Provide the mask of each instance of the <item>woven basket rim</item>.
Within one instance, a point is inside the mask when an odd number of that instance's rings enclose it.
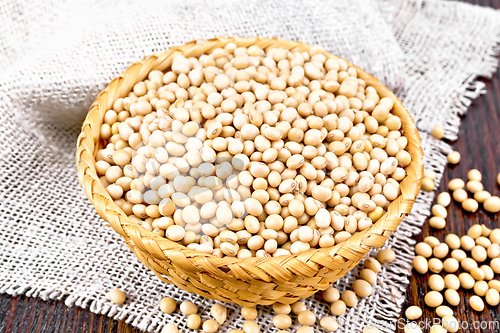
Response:
[[[343,250],[350,252],[349,247],[354,247],[358,250],[362,249],[365,253],[364,257],[372,247],[381,247],[387,238],[393,230],[387,230],[382,227],[384,223],[389,217],[398,219],[396,227],[407,212],[400,212],[404,209],[395,209],[396,201],[404,199],[413,201],[419,192],[423,169],[423,153],[420,144],[420,137],[410,114],[397,97],[374,77],[345,59],[325,51],[323,52],[327,58],[337,58],[345,60],[349,66],[354,66],[358,72],[358,76],[375,88],[381,97],[390,97],[404,112],[398,114],[403,123],[404,136],[408,138],[409,144],[405,150],[409,152],[412,158],[411,162],[405,169],[407,173],[404,179],[399,183],[401,187],[404,181],[409,190],[406,198],[402,198],[403,194],[391,202],[386,212],[369,228],[354,234],[346,240],[329,248],[315,248],[303,253],[286,255],[277,257],[252,257],[243,259],[233,258],[218,258],[211,254],[195,251],[187,248],[181,244],[167,239],[143,228],[129,218],[113,200],[100,182],[95,167],[95,155],[97,151],[99,136],[99,130],[103,120],[104,113],[101,109],[102,104],[110,106],[119,96],[115,91],[132,80],[136,82],[142,81],[141,77],[131,75],[131,70],[141,69],[143,74],[163,66],[165,61],[161,56],[169,52],[169,58],[179,54],[186,54],[186,48],[195,46],[209,51],[213,42],[226,44],[232,42],[239,46],[249,46],[254,44],[258,41],[263,49],[278,47],[283,47],[289,49],[309,50],[312,46],[298,41],[292,41],[275,38],[216,37],[208,40],[194,40],[183,45],[173,47],[163,52],[147,56],[140,61],[133,64],[124,72],[110,82],[106,88],[101,92],[90,108],[77,143],[76,161],[80,182],[87,196],[103,219],[110,222],[111,227],[123,237],[129,247],[132,245],[139,246],[139,242],[133,241],[138,237],[147,242],[151,247],[142,249],[152,255],[167,248],[183,249],[185,257],[203,257],[218,269],[222,270],[232,265],[242,263],[252,264],[273,263],[280,265],[294,258],[306,261],[315,253],[321,252],[331,256]],[[372,245],[366,245],[371,233],[385,237],[384,242],[376,242]],[[112,218],[105,214],[106,210],[115,213]],[[96,197],[105,201],[104,205],[96,201]],[[410,151],[410,140],[415,143]],[[205,52],[197,52],[198,56]],[[97,116],[102,113],[102,117]]]

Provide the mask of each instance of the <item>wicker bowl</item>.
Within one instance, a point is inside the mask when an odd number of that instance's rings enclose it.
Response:
[[[245,259],[229,258],[219,258],[209,254],[194,251],[180,244],[159,236],[145,229],[130,219],[112,199],[100,181],[95,168],[95,154],[102,145],[100,130],[105,113],[118,98],[126,96],[136,83],[145,79],[151,70],[165,71],[169,68],[175,56],[181,54],[187,57],[197,56],[232,42],[239,46],[257,45],[263,49],[279,47],[294,51],[307,51],[312,47],[304,43],[273,38],[234,38],[220,37],[209,40],[197,40],[145,58],[129,67],[126,71],[110,82],[93,103],[84,122],[77,143],[76,162],[81,186],[101,217],[110,223],[111,227],[122,236],[128,246],[145,266],[150,269],[163,281],[174,284],[187,291],[196,293],[208,298],[250,306],[257,304],[267,305],[278,301],[289,304],[325,289],[352,269],[364,258],[372,247],[380,248],[410,210],[420,189],[423,168],[419,134],[411,117],[398,98],[375,78],[357,67],[358,76],[375,88],[381,97],[389,97],[395,101],[392,113],[400,117],[404,134],[408,141],[407,151],[411,154],[412,161],[405,169],[407,174],[400,184],[401,195],[390,204],[386,213],[370,228],[355,234],[345,241],[330,248],[313,249],[297,255],[263,258],[254,257]],[[335,57],[324,51],[326,58]]]

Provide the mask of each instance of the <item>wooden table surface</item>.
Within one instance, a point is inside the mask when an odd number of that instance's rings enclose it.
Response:
[[[461,162],[455,166],[449,166],[445,171],[442,184],[446,184],[452,178],[465,178],[468,170],[475,168],[482,172],[485,189],[500,197],[500,188],[496,181],[496,177],[500,170],[500,98],[500,70],[497,71],[491,80],[486,80],[487,94],[479,97],[471,106],[460,127],[459,139],[452,143],[453,148],[462,154]],[[115,333],[132,332],[142,332],[122,322],[76,307],[67,308],[62,301],[43,301],[38,298],[31,298],[23,296],[15,297],[0,293],[0,333],[35,332],[111,332]],[[444,230],[461,235],[465,234],[468,227],[476,223],[482,223],[490,227],[500,227],[499,214],[493,215],[485,213],[481,208],[475,213],[466,213],[453,202],[448,209],[448,225]],[[488,307],[481,313],[474,312],[468,304],[468,297],[473,294],[460,290],[461,304],[454,309],[457,319],[469,322],[475,321],[500,322],[500,306],[494,308]],[[402,311],[411,305],[419,305],[425,309],[422,318],[435,318],[435,312],[424,308],[424,296],[428,290],[427,281],[429,274],[422,276],[416,273],[411,277],[407,292],[407,299]],[[416,239],[420,242],[426,235],[433,235],[444,241],[445,232],[432,229],[426,223],[421,234]],[[500,0],[467,0],[469,2],[500,9]],[[487,330],[475,329],[471,327],[460,332],[500,332],[500,327],[496,330]],[[439,191],[446,190],[442,185]],[[402,328],[396,331],[403,333]]]

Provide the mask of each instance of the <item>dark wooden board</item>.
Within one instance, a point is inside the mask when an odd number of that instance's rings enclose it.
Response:
[[[446,169],[444,174],[443,183],[455,177],[465,178],[468,170],[476,168],[483,172],[483,182],[487,190],[496,195],[500,195],[500,188],[496,182],[496,176],[500,169],[500,69],[495,74],[491,80],[484,80],[487,87],[487,94],[480,97],[473,103],[468,114],[464,119],[460,128],[459,139],[453,143],[453,148],[461,153],[462,157],[460,164]],[[72,332],[76,333],[85,332],[99,333],[103,332],[118,333],[131,332],[136,333],[141,332],[122,322],[92,313],[88,310],[77,307],[66,308],[63,301],[43,301],[38,298],[30,298],[25,296],[13,297],[6,294],[0,294],[0,333],[35,332]],[[483,223],[492,227],[500,227],[499,214],[494,216],[486,214],[482,209],[473,214],[466,214],[460,207],[453,203],[448,209],[448,225],[446,230],[459,234],[464,234],[469,226],[476,223]],[[500,306],[496,308],[489,308],[480,314],[473,312],[468,304],[468,298],[471,294],[461,292],[461,303],[455,310],[458,319],[468,321],[500,321]],[[423,300],[427,287],[428,275],[424,276],[415,274],[411,277],[407,292],[407,299],[403,309],[411,305],[424,305]],[[427,222],[421,235],[416,238],[420,241],[429,234],[444,240],[444,231],[429,230]],[[469,0],[469,2],[500,9],[500,0]],[[435,318],[434,311],[424,310],[423,318]],[[498,332],[471,328],[462,332]],[[396,331],[403,333],[402,329]]]
[[[495,179],[500,171],[500,70],[497,70],[491,80],[483,80],[486,84],[487,93],[475,100],[461,123],[458,140],[452,143],[452,148],[461,153],[461,162],[457,165],[448,165],[446,169],[438,192],[447,191],[447,184],[449,180],[456,178],[467,179],[467,172],[471,169],[477,169],[482,172],[485,189],[494,195],[500,196],[500,187]],[[434,236],[443,241],[445,236],[449,233],[454,233],[460,236],[466,234],[468,228],[475,223],[484,224],[491,228],[500,228],[499,214],[489,214],[480,207],[476,213],[469,213],[463,210],[458,203],[453,202],[448,208],[447,227],[443,230],[437,230],[429,227],[426,221],[421,234],[416,237],[416,241],[422,241],[428,235]],[[500,306],[494,307],[486,306],[484,311],[480,313],[473,311],[469,304],[469,297],[475,293],[461,289],[459,293],[461,297],[460,304],[456,307],[451,307],[454,311],[456,318],[460,321],[468,322],[470,326],[459,331],[465,333],[474,332],[500,332]],[[424,299],[425,293],[430,291],[427,282],[430,274],[423,275],[413,272],[407,291],[407,295],[403,310],[412,305],[419,305],[423,310],[423,317],[431,320],[436,317],[435,311],[425,306]],[[500,1],[467,1],[495,8],[500,8]],[[496,325],[496,329],[488,329],[475,328],[471,325],[482,325]],[[397,332],[404,333],[403,329],[398,325]],[[444,304],[450,306],[445,300]]]

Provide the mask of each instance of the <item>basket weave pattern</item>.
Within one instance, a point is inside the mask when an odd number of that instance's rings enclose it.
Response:
[[[163,281],[174,284],[182,289],[199,294],[205,297],[247,306],[258,304],[268,305],[278,301],[289,304],[325,289],[355,267],[367,254],[372,247],[381,247],[389,236],[397,227],[405,215],[409,213],[420,188],[423,166],[422,162],[423,154],[418,133],[412,118],[399,99],[375,78],[357,67],[358,76],[375,89],[381,97],[389,97],[395,101],[392,113],[400,117],[405,136],[408,140],[407,149],[413,159],[405,169],[407,174],[400,184],[401,195],[390,204],[386,213],[370,228],[355,234],[347,240],[330,248],[313,249],[297,255],[263,258],[221,258],[189,249],[180,244],[159,236],[143,228],[128,217],[112,199],[100,181],[95,168],[95,156],[102,143],[100,139],[100,130],[105,113],[118,98],[126,96],[137,82],[143,81],[151,70],[165,71],[170,67],[175,56],[181,54],[186,57],[197,56],[232,42],[239,47],[256,45],[262,48],[279,47],[293,51],[308,51],[312,46],[303,43],[273,38],[234,38],[220,37],[209,40],[194,41],[145,58],[129,67],[125,72],[110,82],[93,103],[84,122],[77,143],[76,161],[79,179],[84,191],[102,218],[109,222],[111,227],[122,236],[128,246],[136,255],[140,261],[150,269]],[[326,58],[335,57],[325,51]]]

